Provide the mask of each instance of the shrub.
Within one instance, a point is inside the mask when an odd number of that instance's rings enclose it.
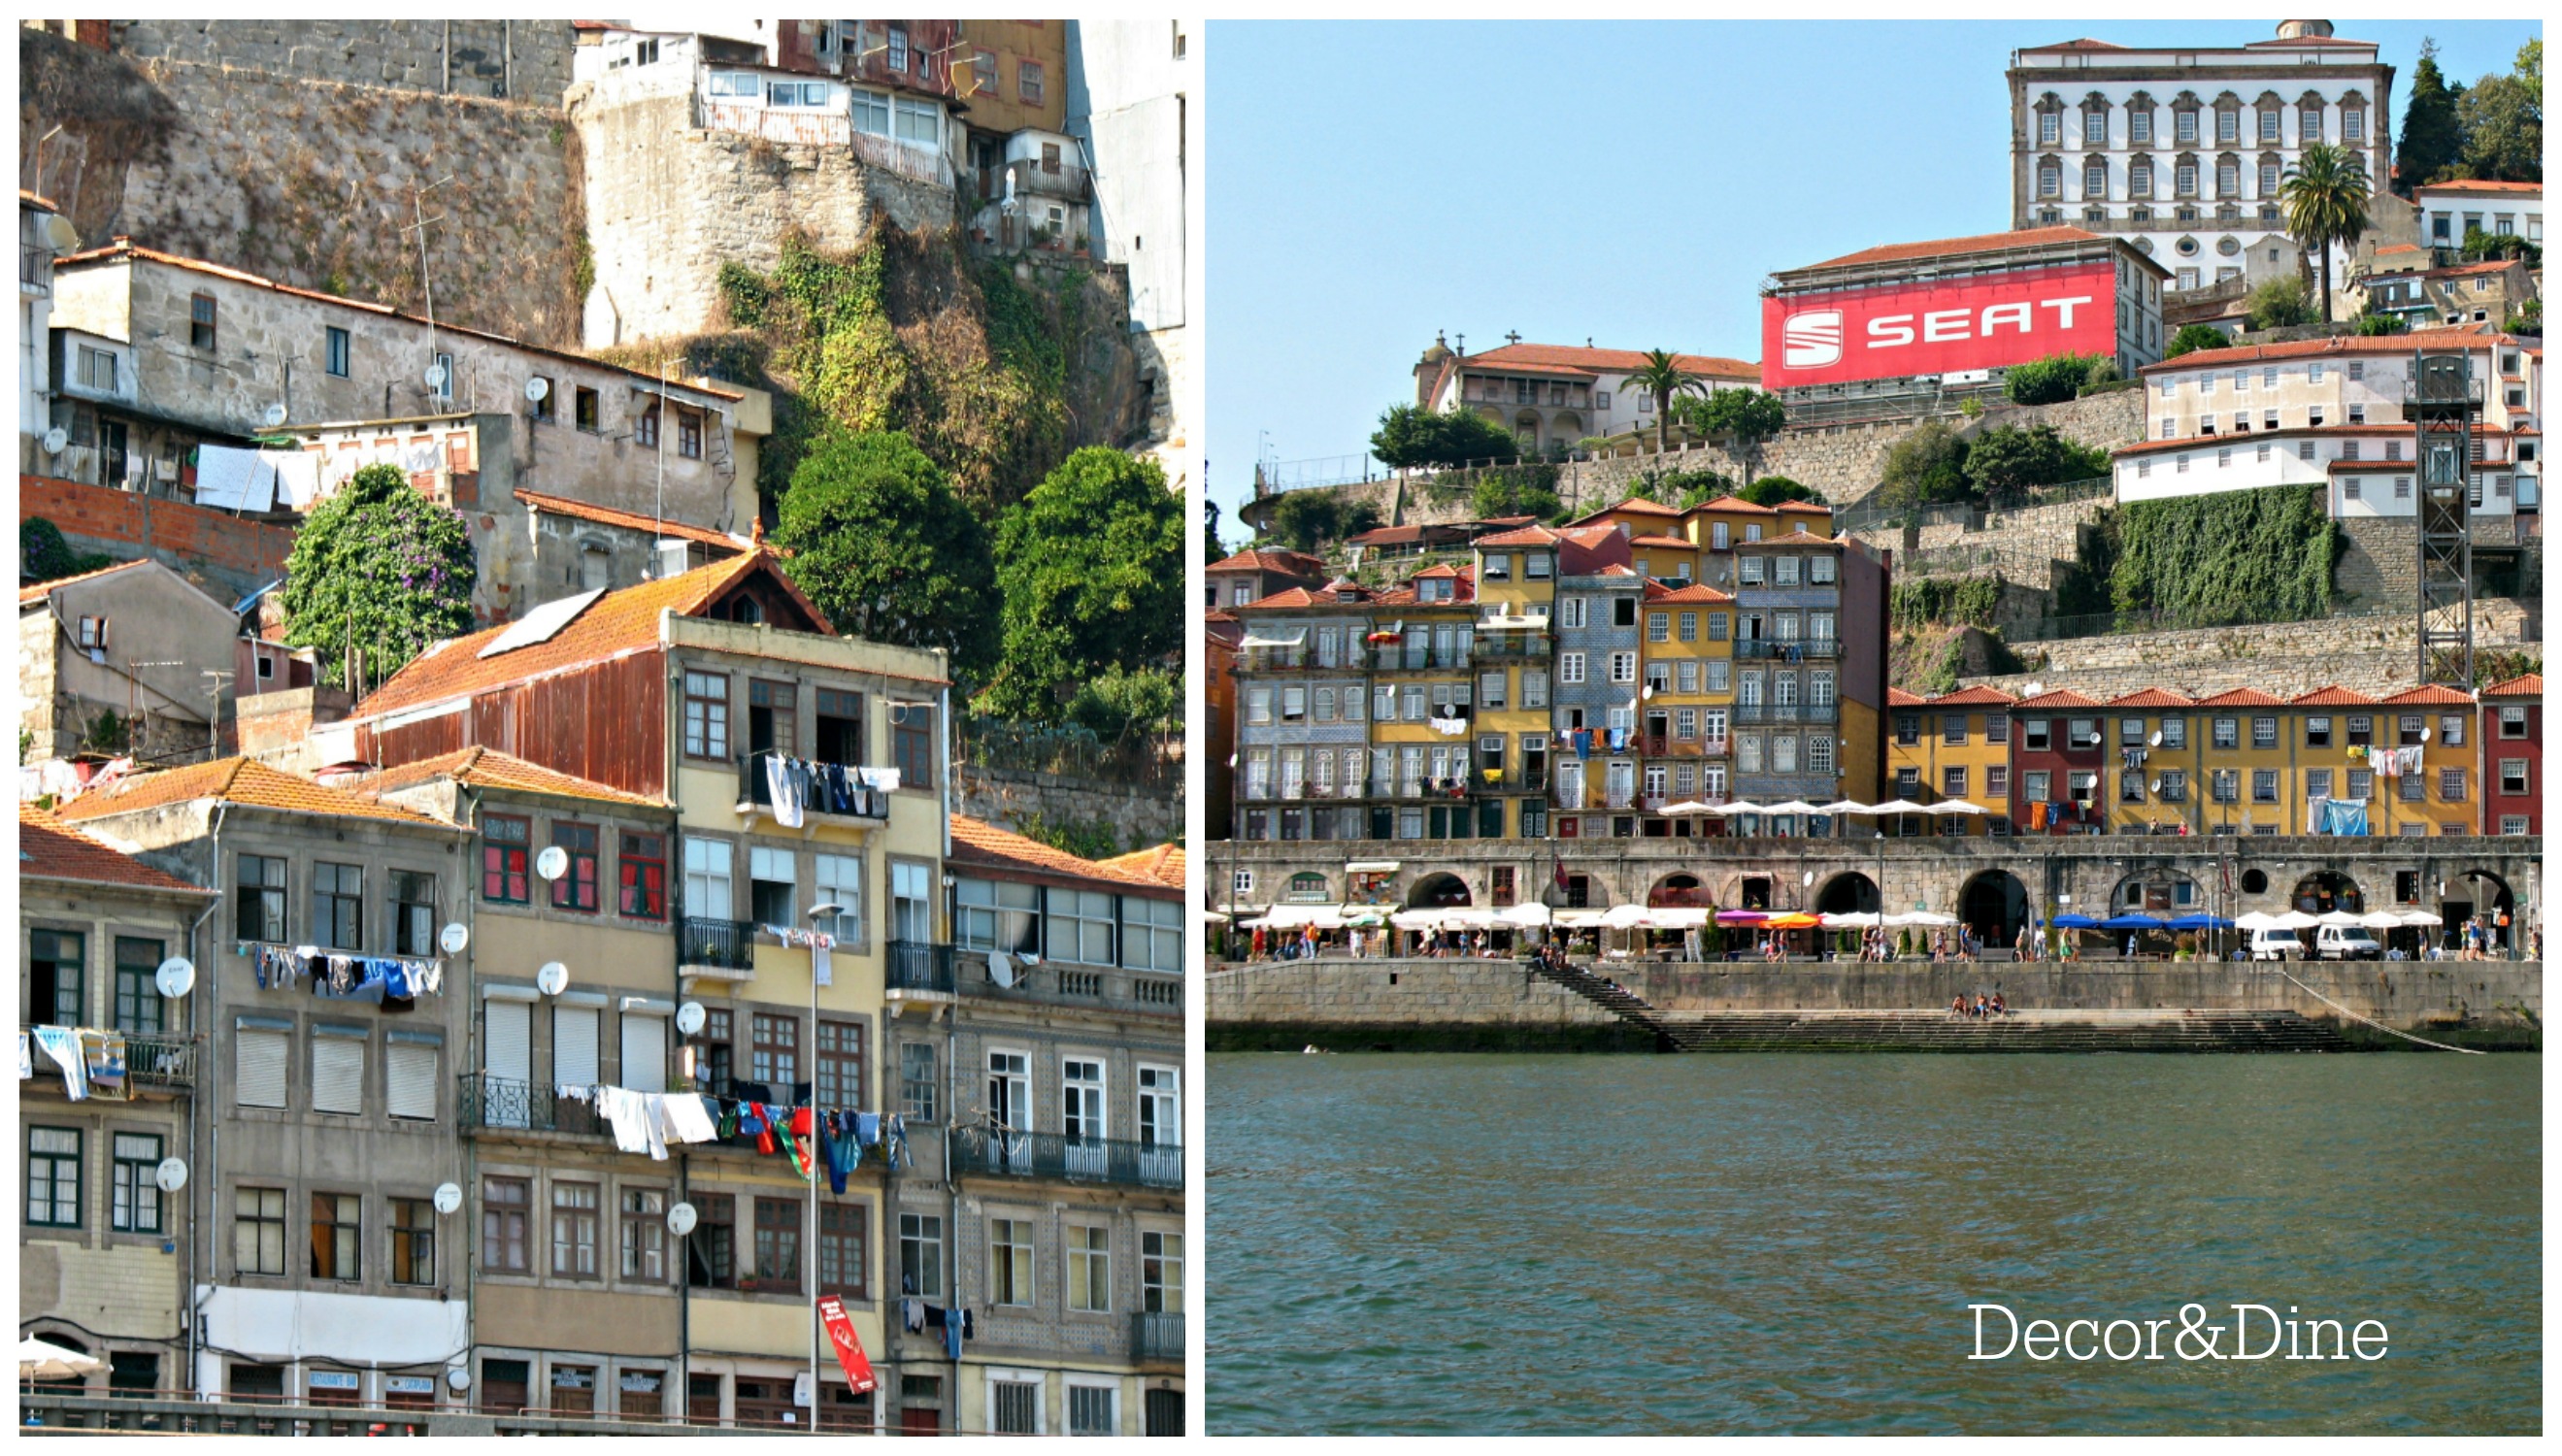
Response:
[[[1550,519],[1563,509],[1555,488],[1558,469],[1553,464],[1525,464],[1490,468],[1479,474],[1474,486],[1472,502],[1475,513],[1480,519],[1527,515]]]
[[[2099,477],[2109,473],[2106,452],[2085,449],[2045,424],[2026,429],[2007,425],[1985,431],[1968,446],[1963,471],[1975,494],[2022,494],[2030,487]]]
[[[2208,324],[2194,323],[2184,326],[2174,335],[2166,351],[2165,358],[2175,358],[2191,352],[2228,347],[2231,341],[2227,333]]]
[[[1791,501],[1810,501],[1823,504],[1823,496],[1812,488],[1785,476],[1771,475],[1759,478],[1738,492],[1740,498],[1757,505],[1772,506]]]
[[[2315,312],[2313,302],[2302,280],[2293,276],[2283,276],[2264,282],[2250,294],[2250,308],[2247,324],[2253,330],[2288,327],[2312,321]]]
[[[2113,360],[2103,358],[2092,364],[2085,377],[2085,391],[2102,388],[2121,382],[2124,377]]]
[[[2330,614],[2331,574],[2345,541],[2328,515],[2324,485],[2309,484],[2127,503],[2109,515],[2115,561],[2107,574],[2113,611],[2166,613],[2175,621],[2203,626],[2252,621],[2317,620]]]
[[[2356,333],[2360,336],[2382,336],[2398,334],[2406,331],[2407,325],[2404,319],[2398,315],[2374,312],[2369,312],[2360,316],[2356,324]]]
[[[2058,403],[2076,398],[2088,381],[2092,367],[2101,360],[2096,356],[2065,353],[2008,368],[2005,379],[2008,398],[2014,403],[2022,405],[2040,405]]]
[[[1392,467],[1422,466],[1460,467],[1475,461],[1516,458],[1523,453],[1519,440],[1508,430],[1472,412],[1456,409],[1444,413],[1415,406],[1394,406],[1383,413],[1371,443],[1373,455]]]
[[[1890,448],[1882,463],[1880,492],[1887,501],[1901,506],[1966,499],[1970,490],[1963,470],[1969,445],[1941,422],[1929,421],[1915,428]]]
[[[44,517],[29,517],[21,525],[21,575],[23,581],[37,583],[53,581],[101,569],[113,563],[113,558],[100,554],[79,552],[72,548],[57,526]]]
[[[1981,627],[1989,625],[2007,584],[1999,575],[1956,578],[1916,578],[1894,584],[1891,593],[1891,617],[1896,627],[1909,630],[1931,625],[1961,624]]]

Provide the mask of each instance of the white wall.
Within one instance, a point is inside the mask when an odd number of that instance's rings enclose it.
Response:
[[[1189,320],[1187,229],[1192,198],[1198,122],[1192,111],[1200,91],[1200,32],[1191,23],[1161,20],[1067,22],[1067,131],[1088,145],[1094,182],[1093,245],[1098,258],[1129,268],[1133,319],[1150,331],[1182,326]],[[1185,30],[1187,56],[1179,60],[1172,53],[1176,26]]]

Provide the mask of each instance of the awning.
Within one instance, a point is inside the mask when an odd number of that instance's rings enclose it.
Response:
[[[1847,928],[1873,928],[1879,924],[1880,918],[1878,912],[1848,912],[1844,913],[1825,913],[1819,917],[1824,928],[1832,929]]]
[[[1764,928],[1787,930],[1820,928],[1822,922],[1819,916],[1801,912],[1794,912],[1775,916],[1764,922]]]
[[[2444,913],[2421,910],[2401,911],[2401,924],[2414,927],[2442,926],[2445,922]]]
[[[1620,905],[1611,908],[1605,912],[1602,921],[1604,927],[1614,929],[1629,929],[1648,925],[1652,921],[1647,907],[1639,905]]]
[[[1386,861],[1348,861],[1345,867],[1349,873],[1394,873],[1400,869],[1402,862],[1390,860]]]
[[[1960,800],[1950,799],[1927,806],[1927,812],[1933,815],[1962,815],[1983,816],[1988,815],[1992,812],[1980,806]]]
[[[1480,619],[1475,626],[1480,632],[1545,630],[1551,624],[1547,617],[1528,617],[1492,616]]]
[[[1688,930],[1702,928],[1708,924],[1712,912],[1704,907],[1667,907],[1650,910],[1651,924],[1657,928],[1671,930]]]
[[[2160,917],[2138,914],[2122,914],[2101,921],[2098,928],[2111,932],[2126,931],[2157,931],[2167,928],[2167,922]]]
[[[1289,635],[1262,636],[1250,633],[1240,639],[1239,645],[1245,648],[1287,648],[1301,646],[1306,639],[1307,630],[1303,628],[1297,632]]]
[[[1556,927],[1568,929],[1587,929],[1600,927],[1606,912],[1598,909],[1583,908],[1579,909],[1560,909],[1554,912],[1553,922]]]
[[[1928,911],[1915,911],[1886,917],[1885,924],[1895,926],[1946,927],[1956,924],[1956,917]]]
[[[1498,912],[1498,919],[1505,924],[1523,927],[1543,927],[1549,925],[1552,919],[1550,908],[1543,903],[1530,903],[1510,907]]]

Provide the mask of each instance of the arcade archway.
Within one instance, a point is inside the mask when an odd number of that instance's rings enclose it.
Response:
[[[1452,873],[1435,872],[1420,877],[1408,892],[1407,907],[1415,909],[1432,908],[1466,907],[1472,904],[1472,896],[1464,881]]]
[[[1854,871],[1836,874],[1824,883],[1816,898],[1814,909],[1819,914],[1875,913],[1881,909],[1882,898],[1876,884],[1866,874]]]
[[[2004,870],[1986,870],[1968,878],[1960,893],[1959,917],[1981,944],[1995,948],[2013,946],[2029,915],[2029,898],[2019,878]]]
[[[2289,899],[2294,909],[2316,915],[2338,911],[2354,914],[2364,914],[2363,891],[2344,874],[2325,870],[2312,873],[2299,880]]]

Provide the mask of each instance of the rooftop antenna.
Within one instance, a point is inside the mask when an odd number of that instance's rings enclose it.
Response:
[[[446,215],[441,214],[432,220],[423,215],[423,196],[453,180],[451,174],[423,188],[412,186],[414,223],[400,230],[416,234],[419,254],[419,264],[429,334],[430,365],[432,369],[437,365],[436,328],[432,282],[425,244],[425,229],[431,223],[444,221]],[[443,388],[450,400],[452,383],[449,377],[431,383],[431,389]]]
[[[223,695],[237,672],[230,669],[204,669],[201,674],[211,680],[207,689],[210,704],[208,717],[210,746],[215,756],[220,757],[220,707]]]

